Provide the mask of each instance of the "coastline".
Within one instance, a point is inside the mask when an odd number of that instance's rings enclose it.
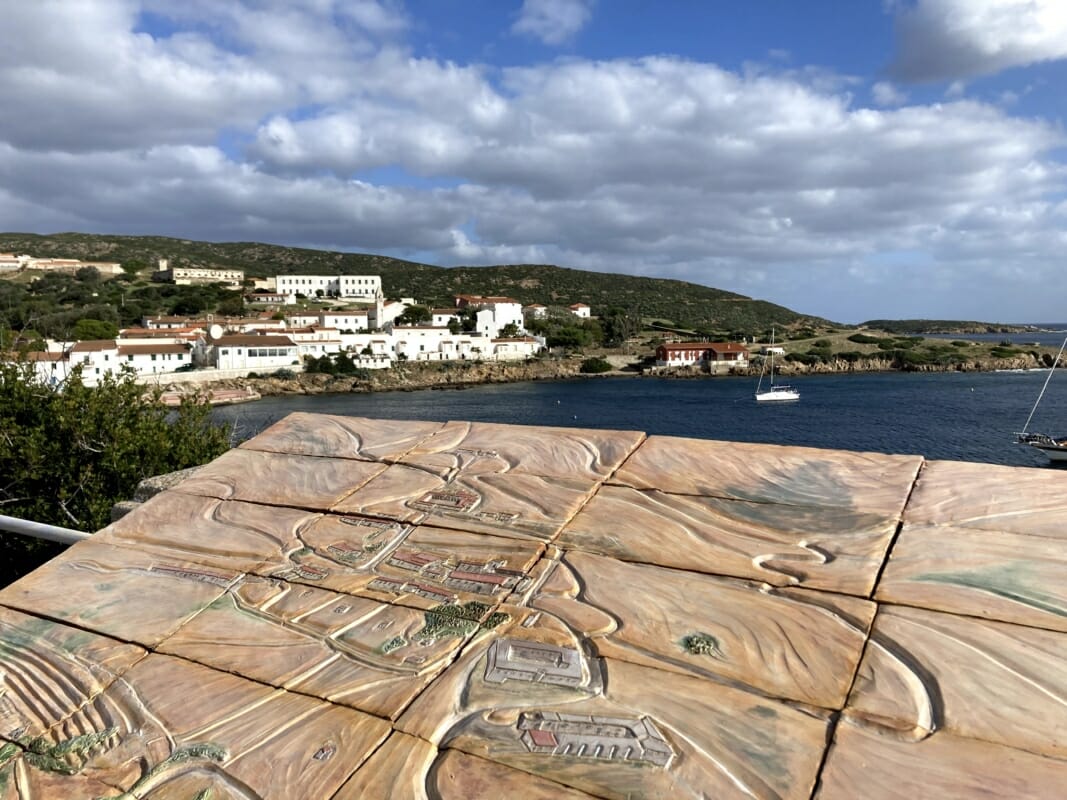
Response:
[[[460,390],[486,384],[612,377],[649,377],[677,380],[713,379],[720,377],[757,377],[761,370],[755,366],[717,373],[697,367],[685,367],[666,372],[651,372],[632,367],[592,374],[580,372],[582,357],[561,359],[535,359],[525,362],[458,362],[404,363],[387,370],[376,370],[365,376],[330,375],[319,373],[297,373],[290,377],[231,378],[194,384],[173,383],[167,386],[163,395],[171,402],[177,402],[185,394],[207,393],[211,404],[247,402],[271,396],[412,391],[427,389]],[[903,372],[984,372],[1040,369],[1044,366],[1027,353],[1010,359],[982,358],[952,364],[927,364],[899,368],[887,359],[865,359],[853,362],[840,361],[810,365],[793,362],[785,363],[778,374],[786,376]]]

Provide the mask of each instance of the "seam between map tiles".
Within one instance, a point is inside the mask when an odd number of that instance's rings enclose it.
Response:
[[[915,492],[927,462],[924,458],[920,463],[912,482],[904,503],[899,512],[896,529],[886,548],[882,561],[875,575],[868,598],[873,600],[877,592],[882,578],[892,556],[893,551],[904,527],[905,514]]]
[[[873,599],[890,558],[894,547],[904,526],[904,514],[917,487],[918,482],[926,464],[926,460],[922,458],[913,477],[909,491],[900,510],[895,531],[885,550],[882,561],[872,583],[870,592],[866,598],[875,604],[875,609],[849,684],[841,709],[835,709],[828,723],[826,743],[809,797],[814,799],[820,788],[823,772],[835,742],[837,727],[855,687],[861,666],[869,648],[878,616],[881,612],[881,604]]]

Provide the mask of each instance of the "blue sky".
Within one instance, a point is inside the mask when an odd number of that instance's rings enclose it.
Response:
[[[1063,318],[1060,262],[1067,247],[1067,140],[1062,87],[1067,85],[1067,5],[1060,0],[752,0],[748,3],[615,0],[69,0],[8,1],[0,43],[0,228],[44,233],[68,230],[275,243],[395,255],[443,265],[529,262],[684,279],[765,299],[843,322],[914,317],[1018,321]]]

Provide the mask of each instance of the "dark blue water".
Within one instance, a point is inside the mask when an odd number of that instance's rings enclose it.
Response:
[[[250,435],[294,411],[402,419],[491,421],[499,423],[641,430],[654,434],[878,452],[918,454],[931,458],[1030,466],[1046,465],[1044,455],[1014,443],[1012,433],[1022,428],[1049,372],[905,374],[901,373],[821,376],[791,379],[803,396],[798,403],[768,406],[754,402],[755,380],[736,378],[678,380],[649,378],[603,378],[481,386],[468,389],[278,397],[214,410],[218,418],[238,422],[240,434]],[[1067,436],[1067,371],[1057,369],[1029,429]]]

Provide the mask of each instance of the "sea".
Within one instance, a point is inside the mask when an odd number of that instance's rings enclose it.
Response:
[[[735,377],[676,379],[645,377],[607,377],[486,385],[455,389],[284,396],[213,409],[215,418],[235,423],[239,437],[250,436],[294,411],[394,419],[480,421],[524,425],[640,430],[649,434],[917,455],[933,458],[1022,466],[1049,467],[1045,455],[1014,442],[1014,432],[1022,430],[1047,380],[1048,386],[1027,430],[1067,436],[1067,369],[1025,372],[836,374],[789,378],[802,394],[798,403],[758,404],[754,401],[755,379]]]

